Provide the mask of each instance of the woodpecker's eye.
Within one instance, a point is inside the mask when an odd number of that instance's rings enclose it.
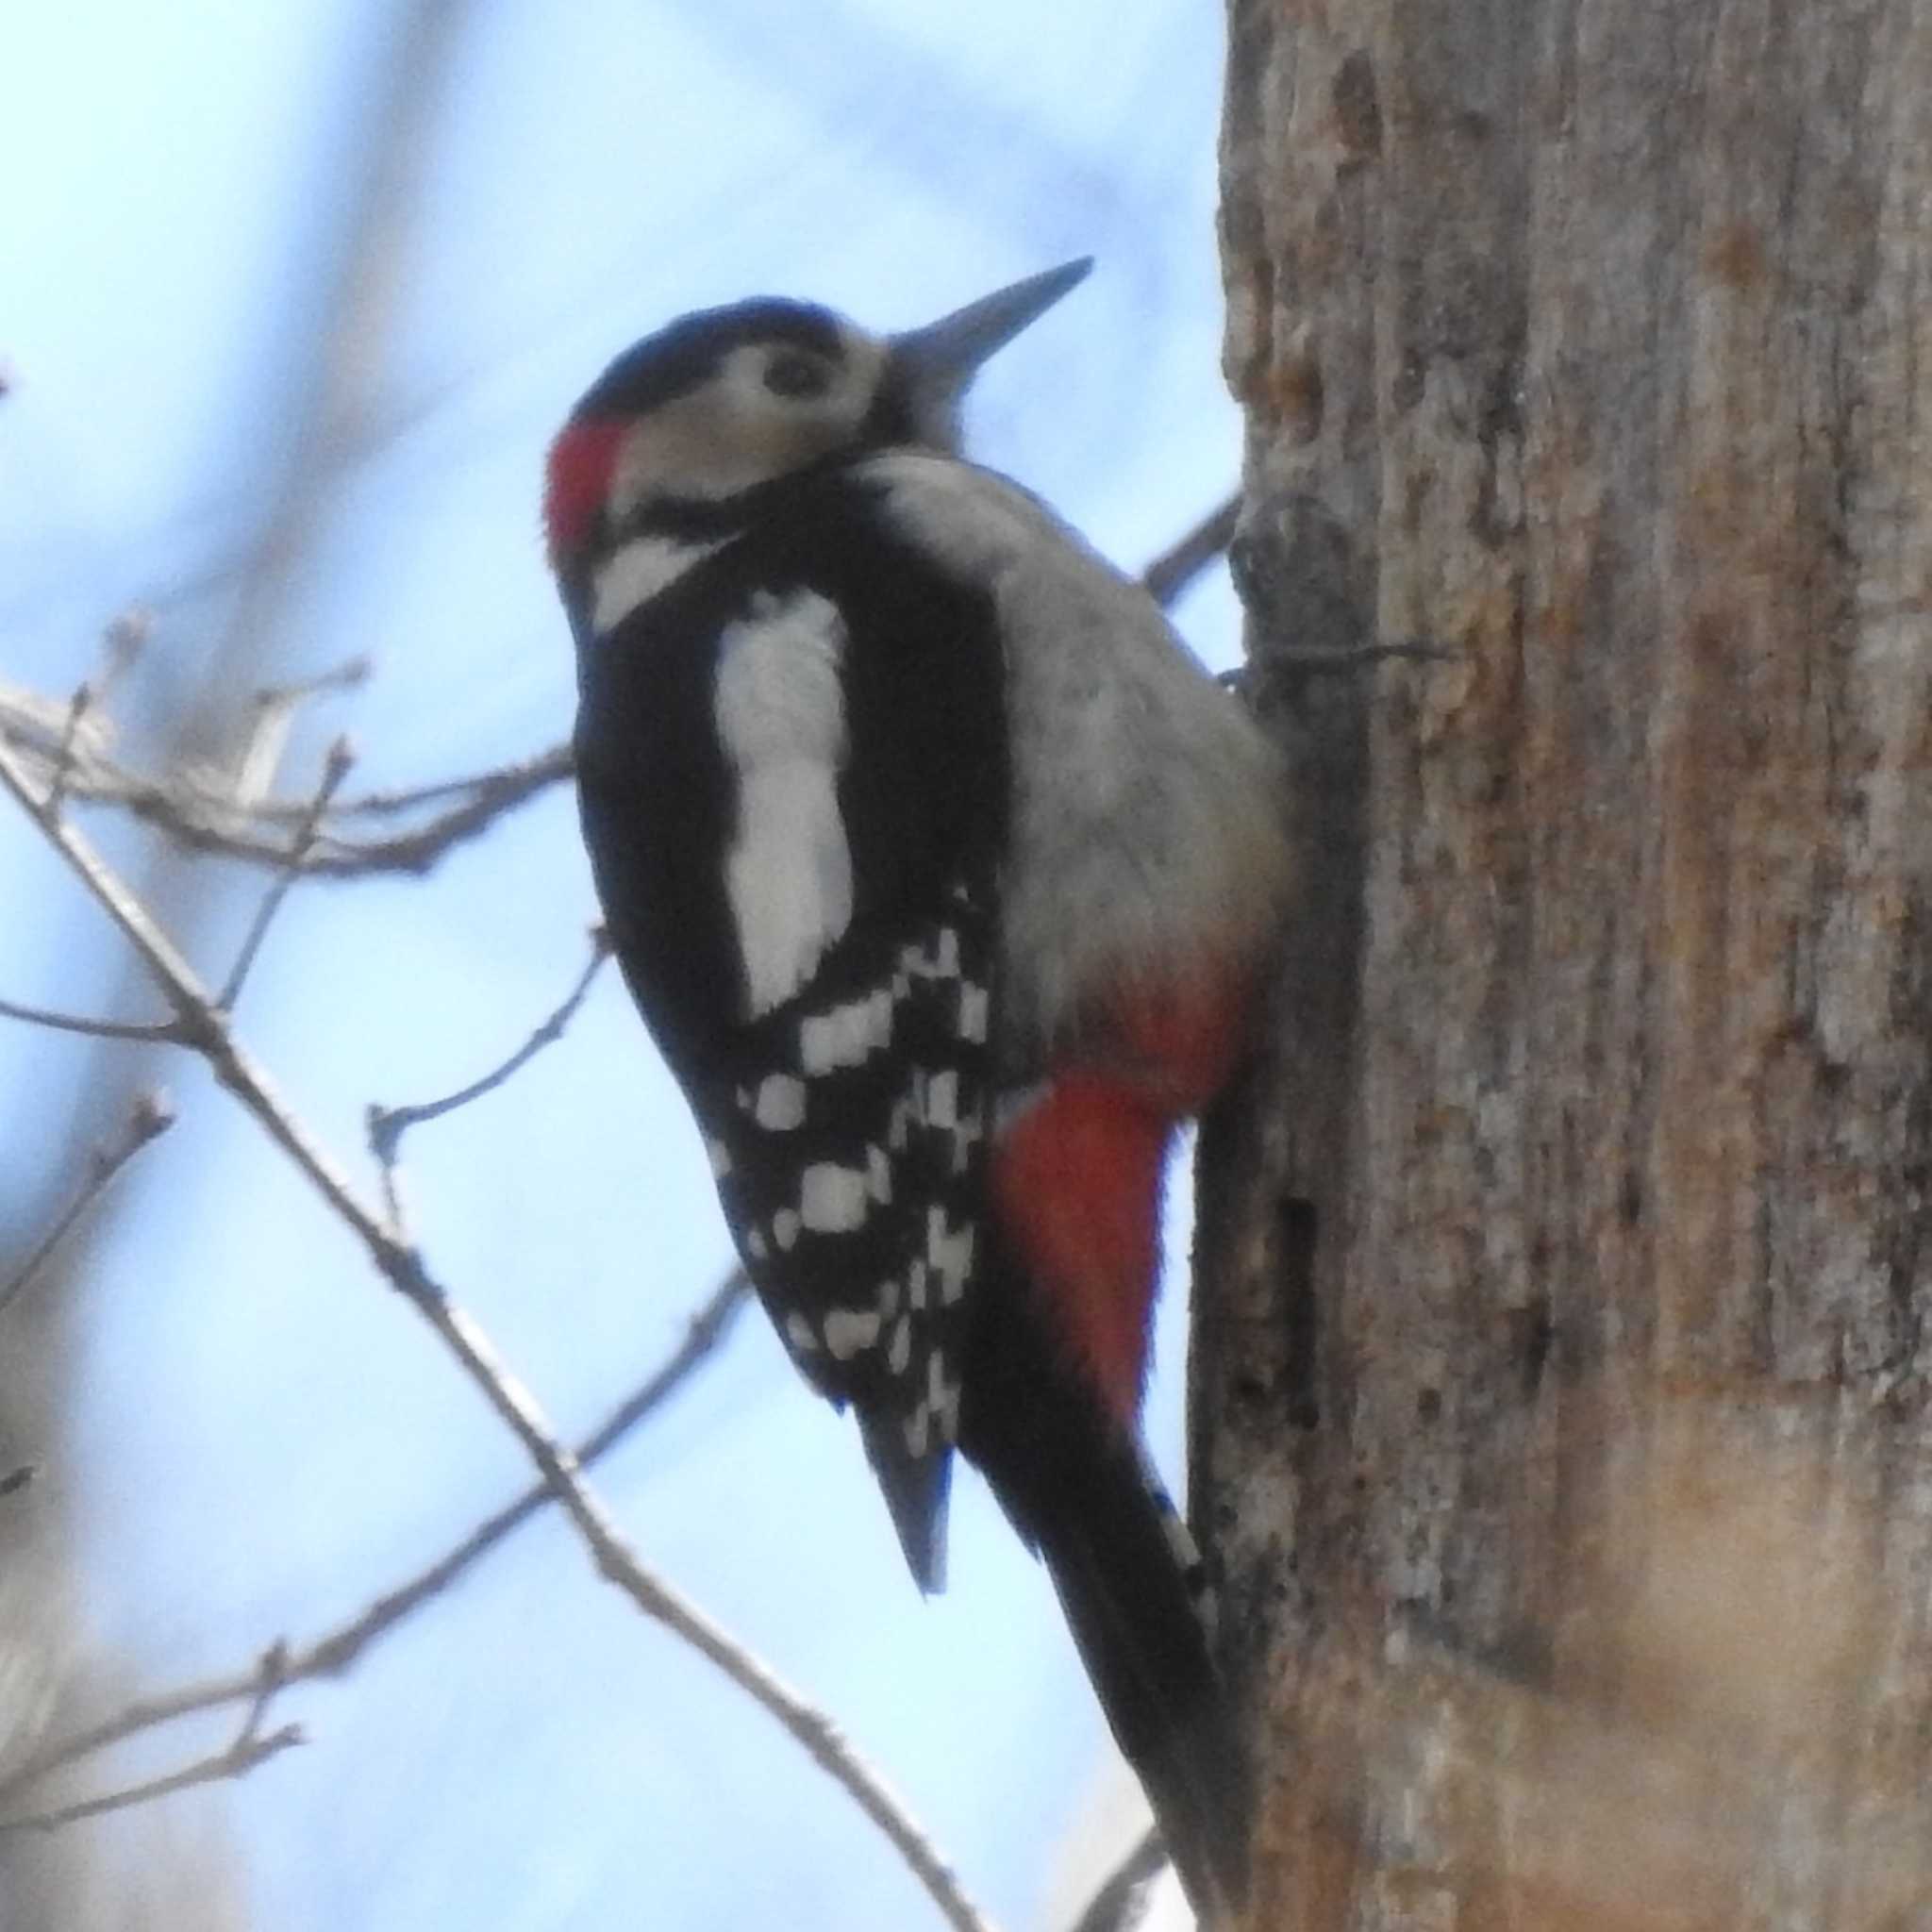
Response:
[[[823,362],[802,352],[787,350],[774,353],[765,366],[763,380],[766,388],[774,394],[790,399],[808,399],[823,395],[830,386],[831,373]]]

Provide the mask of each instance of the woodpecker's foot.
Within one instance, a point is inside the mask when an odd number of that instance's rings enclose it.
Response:
[[[1314,675],[1362,670],[1389,658],[1437,662],[1452,660],[1462,655],[1457,648],[1422,639],[1335,647],[1289,648],[1276,653],[1264,663],[1251,663],[1219,675],[1219,681],[1253,703],[1289,681]]]

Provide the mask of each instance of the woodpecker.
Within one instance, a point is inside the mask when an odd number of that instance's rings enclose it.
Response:
[[[1215,1918],[1242,1889],[1246,1806],[1241,1751],[1208,1648],[1191,1545],[1149,1472],[1138,1440],[1165,1158],[1177,1126],[1227,1085],[1243,1056],[1291,882],[1274,755],[1257,725],[1180,645],[1157,606],[1020,485],[960,456],[960,400],[977,367],[1086,275],[1084,259],[1017,283],[922,329],[880,338],[819,306],[764,298],[683,316],[619,356],[583,395],[549,451],[544,508],[548,550],[576,643],[580,706],[575,740],[583,830],[609,934],[636,1003],[696,1118],[741,1260],[793,1363],[816,1391],[852,1411],[918,1587],[941,1587],[948,1474],[956,1448],[983,1472],[1021,1537],[1045,1561],[1114,1734],[1141,1775],[1196,1909]]]

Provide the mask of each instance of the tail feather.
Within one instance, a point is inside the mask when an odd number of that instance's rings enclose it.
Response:
[[[945,1577],[946,1524],[952,1456],[945,1448],[914,1456],[907,1446],[903,1419],[894,1414],[880,1418],[860,1415],[860,1430],[868,1458],[884,1496],[907,1562],[921,1591],[928,1595],[943,1590]]]
[[[1007,1273],[998,1308],[977,1329],[959,1445],[987,1476],[1018,1532],[1046,1563],[1091,1680],[1123,1753],[1141,1779],[1182,1881],[1203,1923],[1218,1925],[1230,1916],[1245,1893],[1249,1795],[1245,1755],[1212,1657],[1197,1598],[1198,1563],[1190,1564],[1171,1532],[1181,1527],[1139,1452],[1094,1391],[1049,1340],[1023,1284]]]
[[[1141,1492],[1132,1550],[1118,1540],[1058,1524],[1041,1532],[1040,1545],[1085,1665],[1121,1749],[1140,1777],[1187,1892],[1205,1924],[1221,1924],[1244,1897],[1249,1805],[1243,1753],[1188,1588],[1167,1555],[1165,1531],[1151,1499]]]

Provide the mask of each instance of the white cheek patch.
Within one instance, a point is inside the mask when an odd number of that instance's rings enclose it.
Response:
[[[660,594],[671,584],[720,546],[718,542],[687,541],[661,535],[644,535],[626,541],[595,572],[592,588],[591,629],[599,637],[609,634],[642,604]]]
[[[836,792],[847,748],[841,671],[846,635],[834,606],[815,593],[800,591],[783,598],[761,593],[747,617],[725,627],[720,641],[715,702],[719,737],[738,780],[738,831],[726,862],[726,881],[753,1016],[768,1011],[796,992],[849,924],[853,908],[853,863]]]
[[[822,342],[812,349],[826,370],[828,387],[811,398],[774,395],[765,378],[776,342],[746,343],[729,352],[698,386],[659,404],[629,428],[619,450],[608,489],[608,509],[619,524],[641,506],[667,500],[722,502],[855,441],[876,392],[886,353],[883,345],[848,328],[836,350]]]

